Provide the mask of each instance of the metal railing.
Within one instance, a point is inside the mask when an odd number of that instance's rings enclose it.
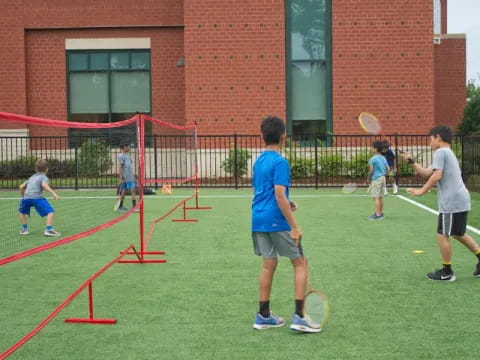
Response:
[[[397,159],[396,178],[400,186],[424,184],[424,180],[413,174],[412,168],[401,159],[399,150],[410,151],[424,167],[431,164],[433,154],[429,144],[429,137],[421,135],[402,135],[396,134],[387,136],[345,135],[296,136],[286,138],[283,154],[291,165],[292,187],[309,187],[313,188],[342,186],[349,181],[364,185],[368,169],[368,160],[372,155],[370,147],[374,140],[387,140]],[[250,188],[254,161],[263,151],[264,145],[259,135],[199,135],[194,145],[192,136],[174,135],[154,135],[145,140],[149,145],[145,150],[146,179],[161,179],[165,182],[177,181],[176,187],[192,187],[192,182],[181,183],[181,179],[192,177],[195,171],[195,164],[198,164],[200,187]],[[54,187],[75,189],[94,188],[115,188],[118,184],[117,144],[111,143],[107,137],[89,137],[71,142],[69,137],[0,137],[0,189],[14,189],[33,173],[35,159],[44,158],[49,161],[49,176]],[[457,136],[451,146],[459,161],[465,183],[472,190],[480,191],[480,137],[470,136]],[[132,148],[131,155],[136,167],[136,149]]]

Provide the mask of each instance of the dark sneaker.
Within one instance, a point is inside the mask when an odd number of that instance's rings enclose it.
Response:
[[[383,220],[385,218],[383,214],[383,213],[380,215],[378,215],[374,214],[368,217],[368,220]]]
[[[437,271],[431,272],[427,274],[427,278],[430,280],[437,281],[447,281],[452,282],[456,280],[456,278],[453,272],[449,273],[445,273],[443,269],[438,269]]]
[[[476,269],[473,274],[473,277],[478,278],[480,278],[480,262],[478,263],[477,264]]]

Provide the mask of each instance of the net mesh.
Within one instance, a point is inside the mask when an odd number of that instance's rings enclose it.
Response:
[[[113,123],[80,123],[38,118],[0,112],[0,216],[4,219],[0,235],[0,264],[2,259],[57,241],[62,241],[77,234],[88,233],[97,227],[119,219],[124,214],[114,210],[118,198],[120,145],[129,144],[129,153],[136,184],[137,202],[143,202],[143,193],[153,193],[148,187],[157,187],[164,183],[195,183],[197,178],[195,126],[183,127],[174,125],[143,115],[137,115],[129,119]],[[44,195],[55,210],[53,226],[62,235],[54,238],[44,236],[46,219],[39,216],[33,207],[27,220],[30,235],[21,235],[21,222],[19,218],[19,205],[22,197],[17,188],[35,173],[35,162],[40,159],[47,159],[49,184],[60,197],[59,201],[54,201],[51,194],[43,190]],[[130,195],[126,195],[123,205],[130,209],[134,206]]]

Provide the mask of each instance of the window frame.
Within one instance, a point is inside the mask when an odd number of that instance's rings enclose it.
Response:
[[[285,73],[286,83],[285,81],[287,135],[293,135],[293,128],[292,103],[293,99],[292,72],[293,63],[299,61],[323,62],[322,60],[304,59],[298,59],[292,60],[291,27],[292,27],[291,14],[291,0],[285,1],[285,36],[286,52]],[[332,0],[326,0],[326,13],[325,11],[327,32],[326,41],[326,57],[325,61],[326,71],[326,119],[308,120],[309,121],[326,121],[326,134],[333,134],[333,102],[332,83],[333,79],[332,68]],[[314,134],[317,135],[327,135],[325,134]]]
[[[108,123],[112,123],[112,72],[148,72],[150,75],[149,98],[150,106],[150,111],[144,113],[151,116],[152,112],[152,92],[151,69],[151,49],[144,48],[146,49],[107,49],[75,50],[65,50],[66,63],[67,101],[67,118],[69,122],[73,113],[71,112],[70,89],[70,73],[83,73],[100,72],[107,73],[108,83]],[[128,69],[112,69],[110,65],[111,63],[111,53],[128,53],[129,65]],[[83,70],[70,70],[69,54],[87,54],[87,69]],[[97,70],[91,69],[91,54],[97,54],[100,53],[108,53],[108,69],[99,69]],[[144,53],[148,51],[149,57],[148,68],[144,69],[132,68],[132,53]]]

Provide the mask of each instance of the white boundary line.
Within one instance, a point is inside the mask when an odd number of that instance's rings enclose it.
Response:
[[[402,195],[397,195],[397,197],[412,204],[425,210],[433,214],[437,215],[440,213],[439,212],[415,201],[406,197]],[[467,225],[467,229],[472,232],[478,235],[480,235],[480,230],[476,228],[469,225]]]

